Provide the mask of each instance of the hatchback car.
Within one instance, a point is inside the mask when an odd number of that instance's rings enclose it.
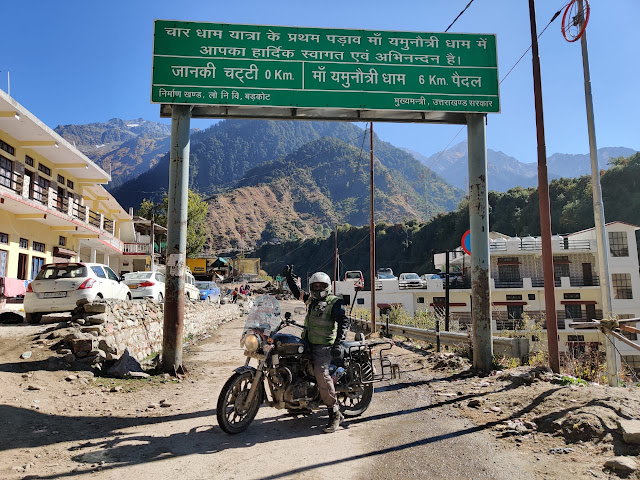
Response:
[[[106,265],[93,263],[57,263],[43,265],[36,277],[28,286],[24,298],[24,308],[26,320],[30,323],[39,323],[43,314],[72,311],[77,307],[76,301],[85,299],[91,302],[97,299],[132,299],[131,292],[125,283],[121,281],[112,269]]]
[[[200,297],[200,293],[199,289],[195,285],[196,282],[194,277],[191,272],[187,270],[185,273],[184,284],[185,284],[184,289],[186,299],[194,301]]]
[[[200,293],[200,300],[211,302],[215,302],[220,303],[220,290],[216,283],[212,281],[196,281],[195,286],[199,289]]]
[[[138,272],[128,273],[124,275],[124,283],[129,287],[133,298],[150,298],[160,303],[164,302],[165,286],[165,275],[160,272],[141,271],[143,272]]]
[[[423,282],[417,274],[418,273],[411,272],[409,273],[401,273],[399,279],[399,288],[423,288]]]

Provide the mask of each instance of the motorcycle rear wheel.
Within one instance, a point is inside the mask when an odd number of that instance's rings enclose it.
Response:
[[[252,384],[253,376],[251,372],[247,371],[242,373],[234,373],[227,381],[223,387],[219,396],[217,404],[216,414],[219,426],[225,432],[229,434],[236,434],[245,430],[254,419],[263,400],[264,391],[261,385],[257,388],[252,403],[247,407],[243,409],[243,404],[248,394]]]

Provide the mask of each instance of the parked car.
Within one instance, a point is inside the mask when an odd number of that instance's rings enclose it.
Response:
[[[199,298],[204,301],[211,302],[215,302],[220,303],[221,295],[220,289],[214,281],[196,281],[194,285],[198,288],[200,293]]]
[[[165,274],[158,272],[143,271],[139,272],[128,273],[124,275],[124,283],[129,287],[133,298],[151,298],[159,303],[164,302],[165,288]]]
[[[461,272],[450,272],[449,275],[449,280],[448,282],[450,286],[462,286],[464,282],[464,278]],[[441,279],[442,279],[444,284],[446,284],[446,273],[442,271],[439,275]]]
[[[344,280],[347,281],[353,281],[355,286],[364,288],[364,279],[363,275],[361,271],[346,271]]]
[[[411,273],[401,273],[399,279],[399,288],[421,288],[424,286],[423,282],[417,273],[409,272]]]
[[[185,297],[189,300],[194,300],[200,298],[200,293],[199,289],[195,285],[196,281],[191,272],[188,269],[185,273]]]
[[[70,312],[76,308],[78,300],[86,299],[91,302],[97,299],[131,299],[132,295],[129,288],[116,274],[110,267],[102,264],[78,262],[79,263],[56,263],[43,265],[35,278],[27,287],[24,300],[25,319],[30,323],[39,323],[43,314],[62,312]]]
[[[397,279],[397,277],[395,277],[391,268],[378,268],[376,276],[378,280]]]

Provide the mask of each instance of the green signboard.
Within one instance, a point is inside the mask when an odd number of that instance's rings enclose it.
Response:
[[[310,108],[332,108],[436,112],[499,112],[496,36],[491,34],[463,34],[330,29],[276,26],[201,23],[155,20],[151,102],[155,103],[231,106]]]

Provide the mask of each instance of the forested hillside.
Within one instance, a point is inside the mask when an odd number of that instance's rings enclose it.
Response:
[[[469,228],[468,205],[464,200],[455,211],[439,215],[426,223],[411,221],[394,225],[377,224],[376,229],[376,261],[378,266],[391,267],[397,273],[412,271],[422,274],[433,270],[432,260],[433,254],[458,247],[463,233]],[[621,221],[640,226],[640,152],[630,157],[612,160],[612,166],[601,176],[606,222]],[[590,175],[574,179],[562,179],[551,181],[550,188],[552,230],[554,234],[570,233],[594,226]],[[490,191],[490,229],[511,236],[540,235],[538,193],[536,188],[516,188],[503,193]],[[323,270],[332,275],[334,241],[332,236],[325,240],[319,239],[291,242],[281,245],[265,245],[254,253],[262,259],[262,266],[270,274],[276,275],[285,264],[294,264],[296,273],[304,277],[309,272]],[[357,228],[346,225],[338,228],[338,247],[342,263],[341,270],[350,269],[362,270],[368,280],[369,264],[369,227]]]

